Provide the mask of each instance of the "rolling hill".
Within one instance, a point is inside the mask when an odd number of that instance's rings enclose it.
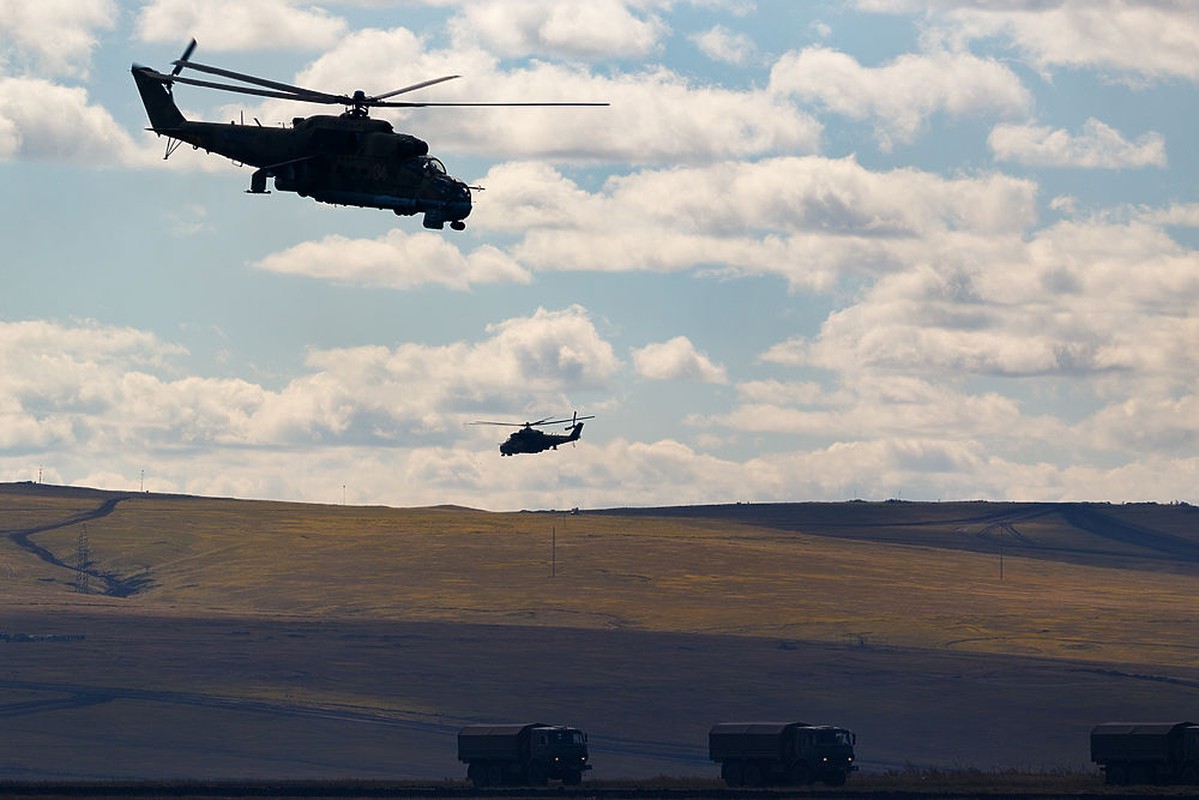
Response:
[[[535,719],[579,725],[591,733],[595,778],[716,774],[706,757],[706,727],[720,719],[789,718],[842,724],[857,730],[864,771],[915,765],[1086,769],[1089,726],[1113,718],[1199,718],[1199,625],[1193,610],[1199,579],[1199,511],[1191,506],[1013,503],[795,503],[557,512],[492,513],[462,508],[362,508],[127,493],[6,483],[0,487],[0,774],[20,778],[460,778],[453,737],[463,723]]]

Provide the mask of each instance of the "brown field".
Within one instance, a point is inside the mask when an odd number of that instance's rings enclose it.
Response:
[[[1097,722],[1115,719],[1199,719],[1199,510],[1189,506],[1073,504],[883,503],[752,505],[566,513],[491,513],[458,508],[354,508],[105,492],[4,483],[0,498],[0,779],[459,779],[453,735],[466,722],[534,719],[578,725],[590,732],[596,779],[715,775],[706,757],[706,728],[721,719],[784,718],[843,724],[857,730],[864,773],[908,772],[913,768],[1050,771],[1088,777],[1087,731]],[[84,533],[89,563],[77,570]]]

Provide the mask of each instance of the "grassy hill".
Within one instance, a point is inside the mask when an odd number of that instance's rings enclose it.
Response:
[[[863,768],[877,770],[913,765],[1086,769],[1089,726],[1115,718],[1199,718],[1199,626],[1193,607],[1199,580],[1199,513],[1193,506],[987,503],[811,503],[498,514],[459,508],[358,508],[106,492],[11,483],[0,487],[0,662],[1,777],[167,777],[458,778],[453,734],[468,722],[536,719],[580,725],[591,733],[596,777],[716,774],[706,759],[706,729],[721,718],[791,718],[844,724],[857,730]]]

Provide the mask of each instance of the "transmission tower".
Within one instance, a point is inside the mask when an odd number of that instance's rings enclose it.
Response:
[[[77,539],[76,554],[75,592],[86,594],[89,590],[89,575],[86,570],[90,563],[90,548],[86,524],[83,524]]]

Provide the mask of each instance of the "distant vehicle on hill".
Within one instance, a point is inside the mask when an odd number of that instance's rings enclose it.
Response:
[[[711,760],[721,763],[721,778],[731,787],[758,787],[770,785],[804,785],[819,780],[833,786],[843,786],[850,772],[858,770],[854,764],[856,736],[845,728],[799,722],[742,722],[716,724],[709,731],[709,751]]]
[[[1166,722],[1132,723],[1113,722],[1097,725],[1091,732],[1091,760],[1100,765],[1105,775],[1105,782],[1110,785],[1124,785],[1136,783],[1176,783],[1199,784],[1199,725],[1189,722]]]
[[[565,786],[580,785],[583,772],[589,769],[586,733],[574,728],[540,723],[467,726],[458,733],[458,759],[468,765],[467,777],[476,788],[512,785],[544,786],[550,780],[561,780]]]

